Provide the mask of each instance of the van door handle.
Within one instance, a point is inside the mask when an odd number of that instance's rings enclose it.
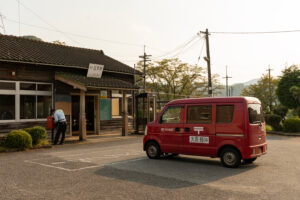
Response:
[[[180,132],[180,128],[178,127],[176,127],[175,130],[175,132]]]
[[[186,132],[190,132],[190,128],[189,127],[185,127],[187,128],[184,128],[185,133]]]

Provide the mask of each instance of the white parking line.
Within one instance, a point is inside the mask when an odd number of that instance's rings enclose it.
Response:
[[[101,165],[96,165],[84,167],[76,169],[69,169],[61,167],[50,165],[41,163],[35,162],[28,160],[23,161],[25,162],[39,165],[46,167],[54,168],[70,172],[78,171],[86,169],[94,168],[99,167],[103,166]]]
[[[67,163],[65,162],[55,162],[50,164],[54,165]]]

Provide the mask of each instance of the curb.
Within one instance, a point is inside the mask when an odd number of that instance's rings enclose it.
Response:
[[[267,131],[267,134],[278,135],[285,136],[300,137],[300,133],[287,133],[283,132],[271,131]]]

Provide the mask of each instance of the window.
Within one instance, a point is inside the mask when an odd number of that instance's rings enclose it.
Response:
[[[50,96],[38,96],[37,99],[37,118],[47,118],[47,116],[49,116],[51,108],[52,108],[52,97]]]
[[[14,120],[15,118],[15,95],[0,95],[0,120]]]
[[[217,105],[216,108],[216,123],[231,123],[233,118],[234,108],[234,106],[232,105]]]
[[[183,107],[168,107],[164,113],[163,114],[161,118],[161,123],[163,124],[180,123],[181,123],[180,117],[181,119],[181,113],[183,109]]]
[[[37,86],[37,90],[40,91],[52,91],[52,85],[50,84],[38,84]]]
[[[15,84],[16,83],[8,82],[0,82],[0,90],[15,90],[16,89]]]
[[[248,104],[248,108],[249,120],[250,124],[252,124],[263,123],[264,121],[262,109],[260,104]]]
[[[4,123],[8,120],[19,121],[26,120],[30,120],[45,119],[49,114],[52,107],[52,84],[46,83],[40,83],[17,81],[5,81],[0,80],[0,122]]]
[[[21,95],[20,100],[20,119],[35,119],[36,113],[36,96],[26,95]]]
[[[34,83],[21,83],[20,85],[20,89],[23,90],[36,90],[36,84]]]
[[[198,124],[207,123],[211,123],[212,121],[212,108],[211,104],[210,106],[198,105],[200,106],[188,106],[187,111],[187,123],[200,123]]]

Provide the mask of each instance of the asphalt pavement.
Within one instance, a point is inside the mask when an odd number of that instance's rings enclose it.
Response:
[[[300,137],[270,136],[268,138],[268,154],[255,160],[254,164],[244,165],[236,169],[230,169],[223,167],[218,159],[190,156],[169,157],[156,160],[149,160],[142,148],[142,136],[131,136],[85,144],[69,144],[48,149],[31,150],[26,152],[0,153],[0,199],[135,199],[246,199],[300,199]]]

